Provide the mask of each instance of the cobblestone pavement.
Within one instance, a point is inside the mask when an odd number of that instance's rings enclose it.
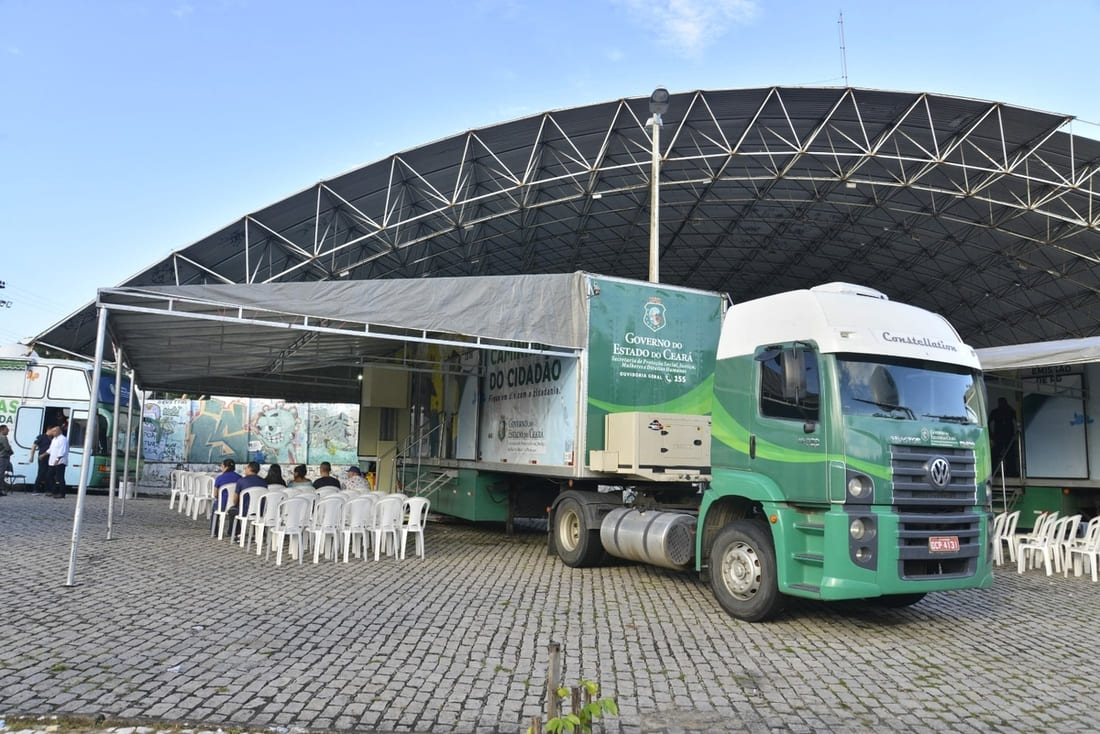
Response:
[[[24,728],[18,717],[55,714],[102,722],[95,731],[155,731],[164,726],[253,731],[520,732],[543,711],[548,643],[561,643],[565,682],[591,679],[618,702],[620,715],[603,720],[605,732],[866,732],[877,731],[1010,732],[1098,730],[1100,666],[1094,654],[1100,586],[1088,579],[998,568],[994,590],[940,593],[904,610],[802,603],[777,622],[753,625],[722,614],[705,584],[686,574],[629,564],[573,571],[546,554],[545,533],[530,529],[509,537],[500,528],[434,523],[428,529],[426,559],[275,564],[210,536],[206,524],[169,511],[167,497],[129,499],[107,541],[107,497],[88,497],[74,586],[66,586],[74,502],[20,493],[0,499],[0,589],[5,595],[0,630],[0,719],[0,732]]]

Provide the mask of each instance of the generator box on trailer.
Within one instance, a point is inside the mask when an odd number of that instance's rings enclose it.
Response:
[[[703,415],[686,415],[632,411],[605,415],[605,450],[591,452],[591,466],[593,470],[690,481],[704,479],[709,473],[710,435],[710,417]]]

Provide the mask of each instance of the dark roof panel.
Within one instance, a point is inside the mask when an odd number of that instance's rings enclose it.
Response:
[[[948,316],[968,341],[977,347],[1096,336],[1100,326],[1100,142],[1071,134],[1070,117],[988,101],[922,93],[840,88],[760,88],[674,93],[660,133],[660,280],[728,293],[737,301],[832,280],[856,281]],[[547,112],[431,142],[318,183],[228,225],[121,284],[126,286],[315,281],[592,271],[645,280],[648,273],[651,146],[647,98],[634,98]],[[92,353],[96,322],[91,305],[42,334],[39,340],[81,354]]]

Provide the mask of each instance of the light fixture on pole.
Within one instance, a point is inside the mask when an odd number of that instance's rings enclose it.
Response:
[[[649,277],[650,282],[659,282],[659,181],[660,159],[659,147],[660,143],[660,128],[663,123],[662,116],[668,110],[670,96],[668,91],[663,87],[657,87],[651,95],[649,102],[649,110],[652,116],[646,124],[652,128],[651,140],[652,144],[651,191]]]

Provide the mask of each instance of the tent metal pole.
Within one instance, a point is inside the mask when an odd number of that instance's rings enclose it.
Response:
[[[85,432],[84,443],[84,451],[79,478],[79,484],[73,524],[70,556],[66,586],[75,586],[76,560],[83,518],[85,501],[92,460],[92,453],[96,428],[98,394],[102,368],[102,357],[105,338],[108,308],[101,306],[99,310],[95,356],[88,413],[88,421]]]
[[[137,440],[135,465],[134,470],[134,489],[136,498],[139,483],[142,478],[143,443],[144,439],[145,410],[146,392],[144,389],[137,391],[135,381],[135,375],[134,370],[131,370],[131,401],[133,401],[133,392],[140,392],[139,409],[139,424]]]
[[[114,346],[115,380],[112,419],[112,431],[108,448],[110,459],[110,473],[108,493],[107,540],[112,539],[113,521],[114,492],[117,485],[117,475],[115,449],[117,445],[122,370],[121,369],[121,351],[118,346]]]
[[[129,462],[133,431],[133,405],[137,392],[134,385],[134,373],[132,369],[128,373],[129,384],[127,414],[127,433],[125,442],[123,472],[122,481],[121,504],[120,515],[124,515],[129,485]],[[142,435],[141,426],[139,426],[138,435],[139,443]],[[135,475],[134,486],[136,497],[136,477]]]

